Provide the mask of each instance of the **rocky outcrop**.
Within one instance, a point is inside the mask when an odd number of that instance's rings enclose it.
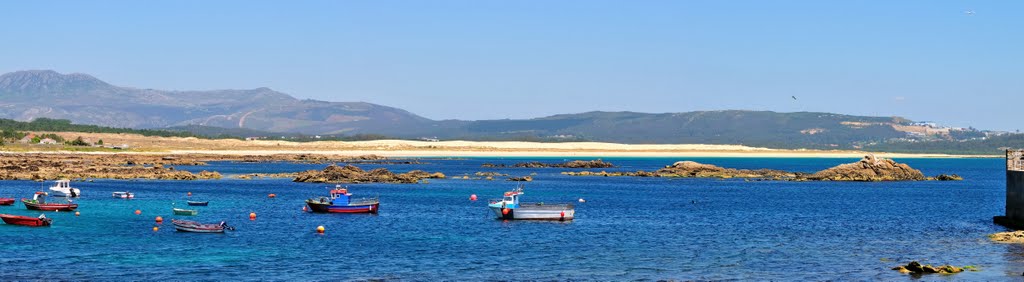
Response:
[[[652,172],[642,170],[634,172],[593,172],[589,171],[571,172],[562,172],[563,175],[584,176],[625,176],[648,177],[685,177],[708,178],[737,178],[765,180],[814,181],[897,181],[938,180],[963,180],[956,174],[949,175],[943,174],[936,177],[926,177],[918,170],[912,168],[905,164],[898,163],[892,160],[879,158],[870,155],[855,163],[843,164],[811,174],[768,169],[759,169],[755,170],[726,168],[708,164],[704,164],[691,161],[681,161]]]
[[[918,170],[912,168],[905,164],[898,163],[890,159],[877,158],[872,155],[868,155],[859,161],[854,163],[844,164],[820,171],[808,176],[808,180],[852,181],[887,181],[926,180],[926,177]]]
[[[502,168],[506,167],[523,168],[606,168],[615,167],[612,163],[603,161],[599,159],[590,161],[575,160],[563,163],[558,163],[550,164],[552,163],[531,162],[517,163],[512,165],[484,163],[481,167],[494,168]]]
[[[325,183],[416,183],[425,178],[444,178],[444,175],[440,173],[429,173],[422,171],[413,171],[406,173],[398,174],[391,172],[384,168],[379,168],[368,171],[364,171],[358,167],[351,165],[340,166],[332,164],[328,166],[322,171],[312,170],[297,173],[293,181],[298,182]]]
[[[530,176],[523,176],[521,177],[512,177],[508,178],[508,181],[522,181],[529,182],[533,180],[534,179]]]
[[[926,274],[953,274],[963,272],[965,268],[962,268],[950,265],[944,265],[935,267],[930,265],[922,265],[916,261],[913,261],[904,266],[903,265],[892,268],[894,270],[907,274],[913,274],[917,275]]]

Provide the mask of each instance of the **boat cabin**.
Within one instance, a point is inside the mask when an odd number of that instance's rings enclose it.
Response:
[[[336,187],[330,191],[330,196],[332,200],[333,204],[349,204],[351,199],[350,198],[351,194],[345,188],[340,185],[336,185]]]
[[[56,180],[55,185],[50,188],[69,189],[70,189],[70,180],[66,179],[62,179],[60,180]]]
[[[500,200],[492,200],[490,204],[493,205],[497,205],[499,204],[504,207],[510,208],[514,208],[518,207],[519,203],[520,203],[519,198],[523,193],[522,189],[521,187],[514,190],[510,191],[504,193],[504,197]]]

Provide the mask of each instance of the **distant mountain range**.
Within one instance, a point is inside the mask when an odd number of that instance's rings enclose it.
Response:
[[[76,123],[131,128],[175,128],[179,130],[202,130],[207,133],[222,127],[225,132],[256,134],[300,133],[310,135],[338,135],[377,134],[401,138],[422,138],[481,140],[578,141],[600,141],[626,143],[681,143],[736,144],[782,148],[858,148],[865,145],[907,138],[953,140],[983,137],[985,133],[971,129],[929,129],[934,127],[913,124],[910,120],[898,117],[872,117],[810,112],[784,113],[765,111],[708,111],[677,113],[592,112],[519,120],[431,120],[401,109],[362,102],[331,102],[299,99],[267,88],[246,90],[168,91],[115,86],[86,74],[62,74],[48,70],[11,72],[0,76],[0,117],[26,121],[41,117],[70,120]]]

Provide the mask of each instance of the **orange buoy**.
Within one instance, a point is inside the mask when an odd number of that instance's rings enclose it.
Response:
[[[502,214],[505,215],[507,215],[508,214],[510,210],[507,208],[503,208],[502,210]]]
[[[303,212],[306,212],[307,210],[307,206],[303,206],[302,209]]]
[[[136,215],[140,215],[141,214],[141,210],[137,210],[134,212]]]
[[[316,228],[317,233],[323,234],[325,230],[324,226],[321,225]]]
[[[255,220],[256,218],[256,214],[255,212],[251,212],[249,215],[249,219],[251,220]]]
[[[477,195],[475,194],[471,194],[470,198],[468,198],[472,201],[476,201],[477,199]]]
[[[155,226],[151,229],[155,232],[159,230],[159,228]]]
[[[270,193],[272,194],[268,194],[268,198],[275,198],[276,196],[276,194]]]
[[[156,224],[157,223],[161,223],[163,222],[163,218],[161,216],[157,216],[155,219]]]
[[[80,216],[80,212],[76,211],[75,214],[75,216]]]
[[[192,196],[192,193],[191,192],[187,192],[187,196]]]

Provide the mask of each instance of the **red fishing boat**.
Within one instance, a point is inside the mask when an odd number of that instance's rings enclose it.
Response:
[[[318,199],[307,199],[306,203],[313,212],[320,213],[372,213],[376,214],[379,210],[379,198],[352,199],[346,188],[343,188],[339,185],[330,191],[330,198],[326,197],[321,197]]]
[[[23,198],[21,201],[25,206],[29,210],[52,211],[72,211],[76,209],[79,205],[68,200],[64,203],[50,203],[46,202],[47,192],[36,192],[31,200]]]
[[[13,198],[4,198],[0,197],[0,205],[13,205],[15,201],[15,199]]]
[[[38,217],[33,217],[23,216],[4,214],[0,214],[0,218],[7,224],[13,225],[17,225],[35,227],[50,226],[52,220],[44,216],[46,215],[41,215]]]

